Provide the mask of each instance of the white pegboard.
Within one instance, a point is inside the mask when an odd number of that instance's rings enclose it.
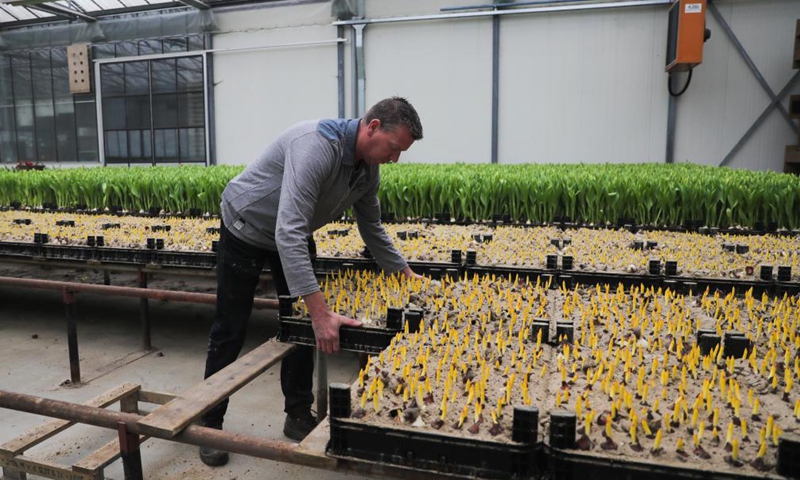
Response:
[[[70,92],[74,94],[91,92],[90,71],[91,71],[89,57],[89,43],[71,45],[67,47],[67,51],[69,70],[69,74]]]

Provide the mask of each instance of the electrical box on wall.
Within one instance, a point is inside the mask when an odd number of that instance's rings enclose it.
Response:
[[[90,72],[91,72],[89,57],[89,43],[71,45],[67,47],[67,52],[69,72],[69,78],[70,92],[74,94],[91,92]]]
[[[706,0],[677,0],[670,6],[666,62],[666,72],[673,72],[687,71],[702,63],[703,45],[706,38],[705,20],[706,12]]]

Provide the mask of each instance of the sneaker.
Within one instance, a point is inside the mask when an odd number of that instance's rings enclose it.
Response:
[[[213,467],[221,466],[227,464],[229,460],[229,453],[226,451],[216,449],[208,447],[201,447],[199,450],[199,455],[202,462],[207,465]],[[206,427],[221,430],[221,426],[213,426],[205,425]]]
[[[314,416],[310,410],[305,410],[297,414],[287,414],[284,426],[284,435],[293,440],[301,441],[317,426],[318,422],[315,415]]]

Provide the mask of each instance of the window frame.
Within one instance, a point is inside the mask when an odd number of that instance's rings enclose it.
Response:
[[[101,75],[101,66],[106,64],[136,62],[168,59],[172,58],[201,57],[202,61],[202,70],[204,115],[204,132],[205,154],[204,162],[182,162],[179,157],[177,162],[166,161],[160,162],[153,160],[152,165],[168,165],[185,163],[210,165],[210,140],[209,107],[208,62],[208,52],[203,50],[194,50],[190,51],[114,58],[98,59],[94,60],[95,101],[97,113],[98,141],[100,164],[104,166],[111,165],[121,165],[125,163],[117,162],[108,163],[106,159],[105,144],[105,134],[103,114],[103,101]],[[151,121],[150,129],[153,133],[154,140],[156,128]],[[178,133],[178,143],[180,143],[180,134]],[[155,156],[155,147],[151,150]],[[187,92],[175,92],[184,94]],[[152,85],[152,80],[148,83]],[[153,94],[151,89],[151,99]],[[179,132],[180,128],[175,128]],[[135,163],[142,164],[140,161]]]

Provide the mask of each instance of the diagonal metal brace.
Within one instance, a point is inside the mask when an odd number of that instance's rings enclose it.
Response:
[[[778,94],[767,106],[762,113],[726,156],[718,166],[723,166],[727,165],[742,146],[769,115],[771,111],[776,105],[780,105],[780,101],[791,89],[795,83],[800,77],[800,71],[798,71],[789,81],[786,85]]]
[[[779,100],[759,70],[755,65],[751,58],[715,5],[712,1],[708,1],[708,9],[712,14],[744,60],[772,101],[771,105],[776,105],[794,133],[798,131],[797,126],[791,118],[788,113]]]

